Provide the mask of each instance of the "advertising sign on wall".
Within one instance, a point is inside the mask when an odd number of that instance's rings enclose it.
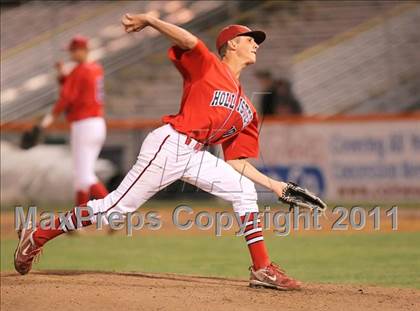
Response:
[[[299,183],[330,200],[337,201],[387,201],[391,200],[420,202],[420,124],[418,120],[371,121],[361,120],[362,121],[332,122],[280,123],[264,123],[261,128],[260,145],[260,155],[257,166],[267,173],[283,180],[291,180]]]

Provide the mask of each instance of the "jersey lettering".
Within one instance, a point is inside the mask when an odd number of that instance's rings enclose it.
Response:
[[[236,94],[229,92],[220,90],[216,90],[213,94],[213,97],[211,101],[210,106],[219,106],[227,108],[230,110],[233,110],[235,105]]]
[[[235,106],[235,102],[236,94],[228,91],[217,90],[214,91],[210,106],[217,107],[224,107],[230,109],[228,110],[233,110]],[[240,115],[242,119],[242,124],[243,124],[242,128],[244,128],[251,122],[253,118],[253,114],[252,110],[249,105],[243,97],[240,97],[239,103],[236,110]]]
[[[246,101],[241,96],[239,105],[237,107],[236,111],[240,114],[242,119],[243,127],[244,128],[251,122],[253,118],[253,114],[251,109]]]

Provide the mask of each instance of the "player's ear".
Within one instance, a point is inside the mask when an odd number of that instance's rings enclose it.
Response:
[[[237,38],[233,38],[235,39],[230,40],[227,42],[228,46],[228,48],[235,51],[237,49],[238,45]]]

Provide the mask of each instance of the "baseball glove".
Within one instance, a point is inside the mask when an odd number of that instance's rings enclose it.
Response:
[[[281,197],[278,199],[284,203],[289,204],[292,209],[294,206],[303,207],[301,208],[318,209],[324,211],[328,206],[318,197],[314,194],[292,182],[288,182],[286,188],[285,188]]]
[[[31,148],[38,144],[40,142],[42,131],[40,127],[41,126],[35,125],[29,130],[24,132],[21,138],[20,145],[21,148],[26,150]]]

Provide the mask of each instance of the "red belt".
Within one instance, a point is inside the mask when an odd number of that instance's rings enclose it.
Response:
[[[194,150],[199,151],[201,151],[206,145],[200,142],[196,141],[196,143],[194,147]],[[185,141],[185,144],[188,145],[190,145],[192,141],[192,138],[189,136],[188,135]]]

